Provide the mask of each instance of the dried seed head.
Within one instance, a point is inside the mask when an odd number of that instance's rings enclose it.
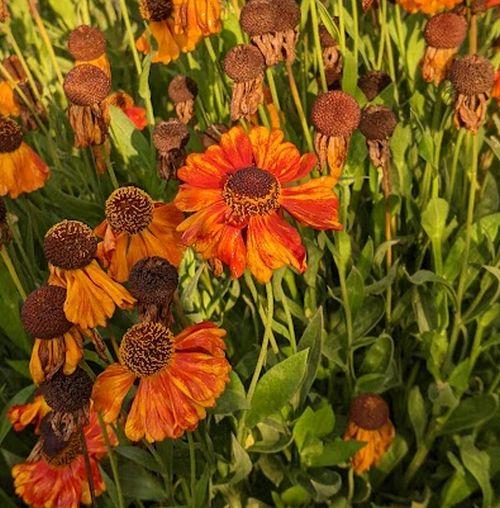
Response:
[[[100,29],[86,25],[81,25],[72,31],[68,40],[68,50],[73,58],[78,61],[86,61],[95,60],[105,53],[106,49],[106,41],[104,35]]]
[[[186,76],[182,75],[177,75],[170,83],[168,89],[168,93],[169,97],[175,104],[183,102],[191,101],[195,100],[198,93],[198,88],[196,82],[190,78]]]
[[[178,276],[177,269],[164,258],[155,256],[145,258],[136,263],[131,271],[129,279],[129,289],[132,295],[142,304],[159,304],[170,300],[177,287],[178,281]]]
[[[489,60],[479,55],[468,55],[454,61],[449,72],[449,78],[457,92],[462,95],[473,96],[478,94],[491,92],[494,84],[494,70],[493,66]]]
[[[130,328],[124,336],[120,345],[120,357],[123,363],[134,373],[140,377],[146,377],[154,375],[167,365],[171,358],[174,350],[174,336],[170,330],[160,323],[148,322],[142,322]]]
[[[158,22],[166,20],[171,15],[173,8],[173,2],[170,0],[140,0],[139,7],[142,18],[147,21],[151,21]]]
[[[47,403],[54,412],[61,413],[74,413],[86,410],[89,406],[93,385],[92,381],[85,371],[78,367],[73,374],[65,375],[62,371],[58,371],[50,380],[45,382],[40,386],[40,390]]]
[[[397,124],[397,118],[391,109],[386,106],[380,105],[382,106],[369,106],[363,110],[359,127],[362,134],[369,140],[384,140],[391,137]]]
[[[135,186],[125,186],[116,190],[111,194],[106,202],[105,209],[106,218],[112,229],[116,232],[126,232],[130,234],[135,234],[139,233],[149,226],[153,218],[154,203],[151,197],[143,190]]]
[[[62,336],[70,330],[73,325],[67,319],[64,310],[64,306],[67,294],[66,289],[58,286],[43,286],[28,295],[23,305],[21,313],[21,319],[25,330],[33,336],[40,339],[52,339]]]
[[[188,141],[190,135],[186,125],[176,119],[172,119],[172,120],[160,122],[155,128],[153,134],[153,141],[156,148],[160,154],[166,154],[172,150],[176,150],[184,148]]]
[[[335,38],[330,34],[324,25],[320,25],[319,30],[320,44],[322,48],[326,48],[333,47],[337,46],[337,42]]]
[[[294,0],[251,0],[241,9],[240,24],[243,30],[250,36],[255,36],[275,32],[283,32],[295,28],[298,24],[300,20],[300,9]]]
[[[202,134],[201,141],[204,148],[207,149],[208,147],[219,143],[222,135],[229,130],[227,126],[223,124],[214,124],[208,127],[204,133]]]
[[[84,64],[75,67],[67,74],[64,83],[64,90],[69,101],[78,106],[89,106],[100,103],[106,98],[110,91],[111,87],[111,82],[107,75],[99,68],[93,65],[88,64]]]
[[[41,422],[39,428],[42,441],[42,455],[45,461],[54,467],[65,466],[69,464],[82,453],[82,448],[80,434],[78,431],[73,433],[67,441],[63,439],[54,431],[51,422],[54,413],[48,413]]]
[[[1,116],[0,119],[0,153],[9,153],[13,152],[18,149],[21,145],[23,141],[23,133],[21,127],[12,119],[7,117]]]
[[[441,49],[446,49],[457,48],[462,44],[466,37],[468,28],[467,22],[464,16],[451,12],[444,12],[436,15],[429,19],[424,30],[424,37],[428,46]]]
[[[251,81],[262,75],[265,69],[265,63],[264,58],[260,51],[255,46],[248,44],[241,44],[234,47],[227,53],[223,64],[224,70],[231,79],[236,82],[242,82]]]
[[[44,244],[45,255],[50,264],[56,267],[68,270],[82,268],[88,265],[95,257],[97,250],[97,239],[90,227],[80,221],[70,220],[64,220],[51,228],[47,233],[45,237]]]
[[[352,400],[349,413],[349,419],[359,427],[366,430],[378,430],[389,421],[389,409],[387,404],[382,397],[377,394],[367,393],[358,396]]]
[[[361,111],[359,106],[355,99],[350,95],[341,91],[331,91],[318,96],[312,107],[311,119],[317,131],[326,136],[341,137],[349,137],[355,130],[358,127],[361,115]]]
[[[391,79],[389,75],[382,71],[371,71],[364,75],[359,78],[358,85],[368,100],[371,101],[376,97],[391,83]]]

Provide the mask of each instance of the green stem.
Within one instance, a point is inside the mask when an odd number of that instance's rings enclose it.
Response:
[[[120,9],[126,29],[130,48],[132,52],[135,66],[138,75],[140,76],[142,73],[142,66],[137,49],[135,43],[135,38],[132,29],[129,15],[127,7],[125,0],[119,0]]]
[[[26,298],[26,293],[24,289],[17,273],[15,267],[9,254],[5,246],[0,249],[0,253],[4,263],[14,284],[16,287],[18,292],[23,300],[27,299]]]
[[[189,447],[190,467],[190,482],[191,494],[191,498],[193,501],[195,496],[196,482],[196,464],[195,449],[193,437],[191,431],[187,435]],[[192,502],[192,503],[194,507],[194,502]]]
[[[321,46],[320,42],[319,31],[319,27],[317,9],[316,0],[311,0],[311,16],[313,28],[313,34],[316,58],[318,63],[319,70],[322,89],[325,93],[327,90],[327,84],[323,59]]]
[[[273,102],[279,113],[281,110],[281,108],[275,82],[273,73],[272,69],[268,68],[266,70],[266,75],[268,83],[270,89]]]
[[[465,132],[462,128],[458,133],[457,139],[454,148],[449,186],[448,188],[447,197],[448,201],[452,201],[454,194],[456,179],[457,174],[458,162],[460,155],[461,149],[465,135]]]

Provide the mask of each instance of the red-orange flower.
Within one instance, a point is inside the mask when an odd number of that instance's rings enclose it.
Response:
[[[7,416],[13,427],[16,432],[24,430],[28,425],[33,424],[37,431],[40,424],[45,415],[49,413],[51,410],[42,395],[35,395],[33,402],[20,405],[13,405],[8,411]]]
[[[419,11],[428,14],[433,14],[439,11],[446,9],[450,9],[454,7],[458,4],[462,2],[462,0],[397,0],[397,3],[403,7],[403,8],[412,13],[419,12]]]
[[[494,85],[492,93],[492,97],[498,102],[500,101],[500,70],[495,71]]]
[[[123,91],[112,93],[107,99],[107,104],[120,108],[134,124],[138,130],[142,130],[146,127],[148,123],[145,109],[141,107],[136,106],[132,97]]]
[[[130,440],[138,441],[145,437],[150,442],[179,437],[186,431],[193,431],[206,414],[206,408],[213,407],[229,379],[230,366],[225,357],[224,331],[212,323],[206,322],[189,327],[175,337],[170,330],[160,323],[145,322],[134,326],[125,334],[120,346],[120,363],[113,363],[97,379],[94,386],[93,397],[96,410],[102,411],[105,422],[112,422],[117,419],[124,399],[137,378],[139,382],[126,422],[125,433]]]
[[[12,470],[16,494],[27,504],[37,508],[76,508],[82,504],[91,504],[91,495],[85,465],[85,460],[82,454],[80,432],[75,433],[67,442],[60,441],[50,430],[50,425],[46,425],[42,430],[42,438],[40,450],[32,459],[15,465]],[[107,450],[96,413],[92,411],[89,423],[84,429],[84,434],[88,451],[95,494],[99,497],[105,490],[105,484],[99,469],[99,460],[106,454]],[[112,444],[116,444],[116,438],[110,429],[109,433]]]
[[[338,199],[332,189],[334,182],[333,177],[320,177],[295,186],[290,184],[307,176],[316,163],[316,157],[312,154],[301,155],[293,144],[283,141],[283,131],[257,127],[252,129],[247,135],[241,127],[236,127],[221,136],[220,144],[210,146],[203,154],[192,154],[187,158],[186,165],[178,171],[179,180],[184,181],[175,200],[176,206],[185,211],[196,212],[182,223],[179,228],[186,243],[195,247],[205,258],[219,264],[223,263],[229,266],[233,277],[240,277],[247,266],[259,281],[268,282],[274,269],[289,265],[301,272],[306,270],[306,252],[298,232],[284,218],[285,211],[301,223],[320,230],[341,229],[338,217]]]

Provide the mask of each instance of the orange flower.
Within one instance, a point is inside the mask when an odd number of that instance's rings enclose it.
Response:
[[[137,378],[139,382],[126,422],[125,433],[130,440],[139,441],[144,437],[150,442],[179,438],[186,430],[191,432],[206,415],[206,408],[214,406],[216,400],[223,392],[231,368],[225,357],[224,331],[212,323],[206,322],[189,327],[175,337],[170,330],[160,323],[144,322],[132,327],[124,336],[120,346],[121,363],[112,364],[97,379],[94,385],[93,398],[96,410],[103,412],[104,420],[109,423],[116,420],[125,397]]]
[[[172,17],[174,22],[173,27],[175,34],[197,34],[200,36],[208,36],[214,34],[219,33],[221,29],[221,4],[220,0],[173,0],[174,9]]]
[[[421,12],[428,14],[433,14],[439,11],[446,9],[451,9],[463,1],[464,0],[397,0],[397,3],[400,5],[410,13]]]
[[[257,127],[246,134],[241,127],[236,127],[221,136],[220,145],[211,145],[205,153],[188,155],[186,164],[177,174],[184,181],[174,202],[180,210],[197,212],[181,223],[179,230],[183,232],[183,240],[189,245],[193,245],[206,259],[229,266],[233,277],[240,277],[247,266],[260,282],[269,281],[273,270],[288,264],[302,273],[306,268],[306,252],[298,232],[284,218],[285,211],[303,224],[322,230],[342,229],[338,219],[338,199],[332,189],[335,180],[330,177],[322,177],[294,186],[290,184],[307,176],[317,161],[313,153],[301,156],[294,144],[283,142],[283,131]]]
[[[392,423],[389,418],[389,409],[386,402],[378,394],[361,394],[351,402],[348,427],[344,436],[345,441],[353,440],[364,442],[365,446],[356,453],[351,460],[353,469],[357,474],[361,474],[378,464],[380,460],[392,443],[395,435],[395,431]]]
[[[20,194],[25,193],[32,192],[43,187],[49,175],[49,169],[43,161],[23,140],[23,134],[21,129],[14,120],[4,117],[0,117],[0,196],[8,195],[12,198],[17,198]]]
[[[498,102],[500,102],[500,70],[496,70],[494,80],[494,85],[492,93],[492,97]]]
[[[54,434],[49,423],[44,420],[41,427],[42,438],[38,446],[40,451],[36,454],[35,449],[32,457],[25,462],[17,464],[12,468],[12,472],[16,494],[27,504],[37,508],[76,508],[81,504],[91,504],[91,496],[82,449],[80,432],[73,434],[68,441],[64,442]],[[95,494],[99,497],[106,489],[105,484],[99,469],[99,460],[106,456],[107,450],[96,413],[92,411],[89,424],[84,428],[84,432],[89,458]],[[116,438],[110,429],[109,432],[111,443],[116,445]]]
[[[112,93],[107,99],[107,104],[120,108],[134,124],[138,130],[142,130],[146,127],[148,123],[145,109],[140,107],[136,107],[133,98],[123,91]]]
[[[176,230],[183,218],[183,214],[172,205],[158,202],[154,203],[151,197],[144,191],[134,186],[126,186],[118,189],[111,194],[106,203],[106,220],[96,228],[96,235],[104,240],[98,246],[98,256],[102,263],[108,267],[109,274],[117,281],[124,282],[128,280],[130,271],[137,261],[150,256],[157,256],[165,258],[177,267],[182,259],[183,249],[180,237]]]
[[[38,431],[41,421],[51,410],[42,395],[35,395],[33,402],[21,405],[13,405],[8,411],[7,416],[13,427],[16,432],[24,430],[27,426],[31,424],[35,425],[36,430]]]
[[[2,65],[8,74],[8,79],[2,71],[2,80],[0,80],[0,114],[6,116],[19,116],[21,113],[21,108],[18,102],[14,91],[17,84],[26,81],[26,75],[21,63],[17,56],[10,56],[2,60]]]
[[[97,239],[91,229],[82,222],[65,220],[52,227],[46,234],[44,244],[45,254],[49,264],[50,275],[48,280],[49,284],[66,288],[67,294],[64,306],[64,310],[67,320],[85,329],[100,326],[105,326],[107,319],[112,317],[117,306],[124,309],[133,307],[135,300],[125,288],[110,278],[101,268],[95,259],[97,252]]]
[[[105,358],[105,346],[100,337],[93,331],[80,329],[67,320],[64,310],[67,293],[65,288],[57,286],[43,286],[29,294],[23,306],[21,315],[24,328],[35,338],[29,366],[31,375],[35,383],[39,384],[49,379],[61,368],[65,375],[73,374],[83,356],[83,346],[85,335],[93,342],[99,355]]]

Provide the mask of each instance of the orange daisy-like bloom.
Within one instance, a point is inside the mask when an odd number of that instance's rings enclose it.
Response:
[[[316,163],[316,157],[312,153],[301,156],[295,145],[283,141],[283,131],[257,127],[252,129],[247,135],[241,127],[236,127],[221,136],[220,144],[210,146],[205,153],[189,155],[185,165],[177,174],[183,182],[174,203],[182,210],[196,212],[182,223],[178,229],[183,232],[183,239],[188,245],[192,245],[207,259],[216,263],[216,267],[221,272],[221,262],[229,266],[233,277],[240,277],[247,266],[259,281],[268,282],[274,270],[288,264],[302,273],[306,268],[306,252],[298,232],[284,218],[285,211],[303,224],[322,230],[341,230],[338,218],[338,199],[333,191],[334,179],[330,177],[321,177],[296,186],[290,184],[307,176]]]
[[[145,109],[141,107],[136,106],[132,97],[123,91],[112,93],[107,99],[107,104],[120,108],[128,117],[133,122],[137,129],[142,131],[147,125],[148,123]]]
[[[152,59],[153,63],[167,63],[178,58],[182,52],[192,51],[201,38],[201,34],[199,29],[188,31],[182,30],[182,20],[175,20],[175,12],[178,16],[181,13],[180,6],[174,7],[170,0],[140,0],[140,9],[142,17],[148,22],[149,31],[156,42],[157,48],[153,54]],[[139,51],[149,55],[152,49],[146,32],[136,42],[136,46]]]
[[[492,97],[498,102],[500,102],[500,70],[496,70],[494,80],[494,85],[492,93]]]
[[[1,63],[9,75],[10,79],[8,79],[2,71],[2,79],[0,82],[0,114],[6,116],[19,116],[21,113],[21,108],[16,98],[14,90],[17,84],[26,80],[26,75],[21,63],[16,55],[5,58]]]
[[[124,309],[133,307],[135,300],[125,288],[113,280],[102,270],[95,258],[97,251],[97,239],[91,229],[84,222],[65,220],[52,227],[45,236],[44,247],[50,270],[49,284],[66,288],[67,294],[64,306],[64,310],[66,317],[71,323],[79,325],[83,329],[105,326],[107,319],[113,315],[116,307]]]
[[[150,256],[157,256],[165,258],[177,267],[182,259],[183,249],[180,236],[176,229],[183,219],[182,213],[171,204],[155,203],[147,193],[135,186],[126,186],[118,189],[111,194],[106,203],[105,213],[107,218],[96,230],[97,236],[103,239],[98,248],[98,256],[102,263],[108,267],[108,273],[116,280],[120,282],[127,282],[131,268],[140,260]]]
[[[378,464],[380,460],[392,443],[395,436],[395,430],[393,425],[389,418],[389,409],[387,403],[379,395],[366,393],[358,396],[351,403],[348,427],[344,436],[344,441],[354,440],[366,443],[351,459],[352,467],[357,474],[361,474]]]
[[[14,120],[4,117],[0,117],[0,196],[8,195],[12,198],[17,198],[20,194],[32,192],[43,187],[49,175],[49,170],[47,166],[43,161],[23,140],[23,134],[21,128]]]
[[[49,379],[61,368],[65,375],[73,374],[83,356],[83,348],[84,338],[88,337],[94,344],[99,355],[105,358],[105,347],[100,337],[94,332],[90,330],[83,330],[67,320],[64,309],[67,293],[65,288],[57,286],[42,286],[28,296],[23,306],[21,315],[24,328],[35,338],[29,367],[32,378],[37,385]]]
[[[140,380],[126,421],[125,432],[130,441],[138,441],[145,437],[150,442],[161,441],[167,438],[178,438],[186,431],[192,431],[206,415],[206,408],[213,407],[229,379],[230,365],[225,357],[224,331],[212,323],[207,322],[189,327],[175,337],[169,329],[160,323],[144,322],[132,327],[124,336],[120,346],[121,363],[112,364],[97,379],[94,385],[93,398],[96,410],[103,412],[104,420],[109,423],[117,419],[124,399],[135,381]]]
[[[410,13],[422,12],[426,14],[433,14],[439,11],[447,9],[451,9],[462,2],[464,0],[397,0],[397,3]]]
[[[49,423],[44,420],[41,426],[41,439],[30,458],[25,462],[17,464],[12,468],[12,472],[16,494],[27,504],[36,508],[76,508],[82,504],[91,504],[91,496],[85,464],[85,460],[82,454],[82,445],[80,432],[74,433],[67,441],[63,441],[55,435]],[[99,470],[99,461],[106,455],[107,451],[104,438],[95,412],[91,412],[89,424],[84,427],[84,435],[88,452],[95,495],[99,496],[106,490],[104,481]],[[116,444],[116,438],[110,428],[108,432],[112,444]]]
[[[72,31],[68,40],[68,50],[75,61],[75,65],[90,64],[100,68],[108,77],[112,76],[109,61],[106,54],[106,41],[104,35],[100,29],[86,25],[81,25]]]
[[[199,34],[199,36],[208,36],[214,34],[219,33],[221,29],[221,0],[173,0],[173,19],[174,23],[173,27],[176,34],[180,34],[184,33],[191,34]]]
[[[42,395],[35,395],[33,402],[20,405],[13,405],[8,411],[7,416],[13,427],[16,432],[19,432],[25,429],[28,425],[33,424],[37,432],[43,419],[51,410]]]

